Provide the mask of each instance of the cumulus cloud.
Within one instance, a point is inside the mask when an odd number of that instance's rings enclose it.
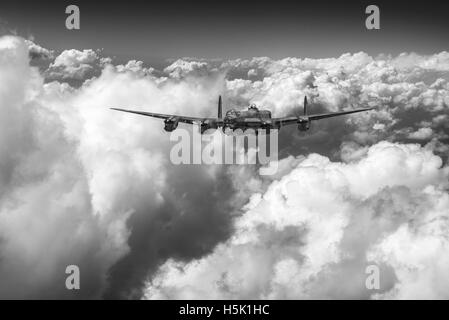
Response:
[[[83,80],[93,76],[96,70],[94,67],[100,60],[97,52],[91,49],[78,50],[74,49],[65,50],[55,58],[54,62],[50,64],[49,68],[47,71],[47,77],[50,79],[57,79],[68,80],[66,79]]]
[[[2,283],[0,295],[5,298],[32,298],[71,297],[70,291],[64,289],[65,267],[74,263],[85,271],[85,286],[79,297],[99,297],[105,282],[105,274],[111,264],[127,251],[125,222],[127,214],[125,210],[113,217],[107,211],[103,218],[93,205],[90,184],[85,167],[77,156],[77,141],[67,136],[65,125],[59,116],[64,116],[62,110],[52,110],[43,102],[49,98],[41,76],[36,68],[29,66],[28,49],[21,39],[13,37],[3,37],[0,41],[0,75],[1,91],[0,104],[1,116],[0,189],[0,278]]]
[[[438,54],[430,55],[421,55],[414,53],[403,53],[392,59],[393,65],[401,69],[418,69],[416,68],[425,69],[435,70],[442,71],[449,71],[449,52],[444,51]]]
[[[120,65],[116,66],[116,70],[119,72],[128,72],[126,71],[132,72],[141,76],[148,76],[158,72],[153,68],[148,68],[144,67],[143,61],[131,60],[124,65]],[[111,64],[111,60],[106,60],[102,62]]]
[[[449,168],[442,166],[442,160],[427,149],[414,145],[406,145],[381,142],[369,148],[361,159],[350,163],[332,162],[327,158],[314,153],[303,159],[288,173],[280,179],[272,182],[264,193],[255,193],[245,208],[246,212],[236,220],[234,236],[205,258],[186,264],[170,259],[148,284],[146,297],[152,299],[168,298],[183,299],[248,299],[271,298],[278,299],[325,298],[370,298],[373,294],[365,286],[365,267],[376,262],[382,269],[382,286],[374,297],[402,298],[447,298],[449,293],[443,266],[447,266],[447,236],[449,205],[448,185]]]
[[[425,140],[431,138],[433,134],[433,130],[431,128],[425,127],[424,128],[420,128],[416,131],[409,134],[408,137],[412,139],[423,140]]]
[[[54,58],[54,51],[52,50],[47,49],[37,44],[30,40],[25,40],[26,45],[28,46],[29,54],[31,60],[37,59],[46,60],[50,60]]]
[[[189,76],[193,77],[202,76],[206,75],[214,71],[211,66],[207,61],[198,61],[194,60],[178,59],[165,68],[164,71],[166,73],[171,77],[176,79],[180,79]]]

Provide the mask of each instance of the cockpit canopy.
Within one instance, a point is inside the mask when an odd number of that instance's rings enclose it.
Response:
[[[238,111],[234,109],[231,109],[226,112],[226,117],[230,118],[234,118],[237,117],[239,112]]]

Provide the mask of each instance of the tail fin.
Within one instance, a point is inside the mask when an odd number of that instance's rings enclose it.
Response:
[[[305,96],[304,99],[304,114],[306,117],[307,113],[307,96]]]
[[[218,118],[221,119],[222,119],[222,99],[220,94],[218,102]]]

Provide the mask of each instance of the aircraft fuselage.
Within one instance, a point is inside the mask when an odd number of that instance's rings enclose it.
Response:
[[[228,128],[233,130],[240,129],[244,130],[249,128],[254,129],[266,128],[264,129],[272,128],[271,113],[269,110],[259,110],[256,108],[251,108],[244,111],[240,111],[232,109],[227,112],[223,120],[223,127],[224,129]]]

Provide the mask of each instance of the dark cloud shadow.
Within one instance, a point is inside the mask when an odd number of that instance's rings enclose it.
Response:
[[[109,270],[109,287],[105,293],[103,298],[112,299],[124,298],[129,299],[136,299],[142,296],[145,281],[150,279],[159,266],[169,258],[184,261],[188,261],[199,258],[211,252],[218,243],[227,239],[232,231],[231,199],[234,191],[231,179],[222,168],[217,168],[219,172],[216,178],[212,178],[204,168],[198,165],[189,165],[177,166],[171,165],[168,170],[167,184],[171,187],[163,193],[164,203],[159,207],[143,202],[138,206],[127,222],[131,233],[128,242],[131,251]]]

